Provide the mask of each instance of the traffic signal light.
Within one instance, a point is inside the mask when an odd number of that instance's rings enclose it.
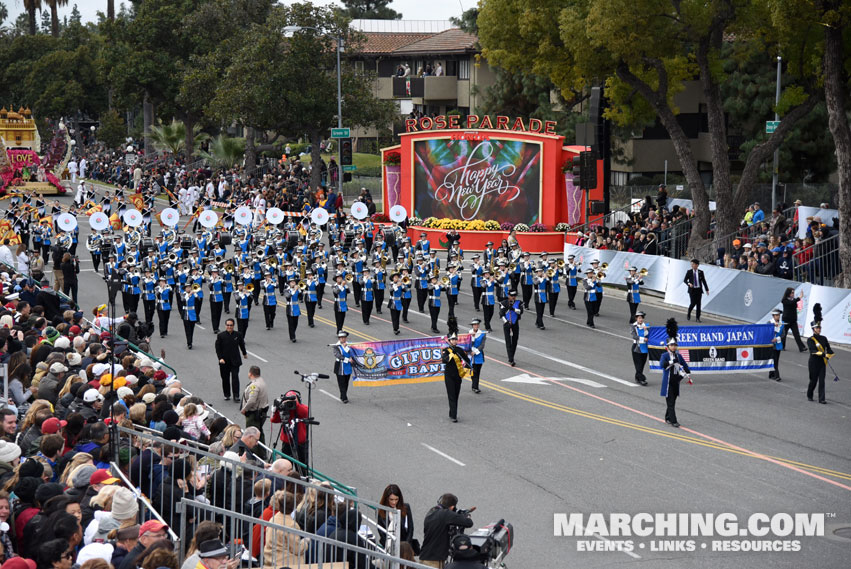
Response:
[[[352,180],[352,174],[349,172],[344,172],[343,175],[343,182],[351,182]]]
[[[341,148],[341,164],[344,166],[351,166],[353,163],[353,159],[352,138],[344,138],[340,140]]]
[[[581,157],[577,156],[573,158],[572,167],[573,180],[574,186],[583,187],[582,183],[581,168]]]

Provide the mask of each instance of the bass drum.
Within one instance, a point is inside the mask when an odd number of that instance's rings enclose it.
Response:
[[[387,246],[391,248],[396,246],[396,233],[393,227],[386,226],[382,228],[384,240]]]
[[[232,234],[229,232],[220,232],[219,243],[221,247],[224,247],[232,244],[233,240]]]
[[[300,236],[299,232],[296,230],[288,230],[286,233],[286,238],[287,248],[293,249],[298,246],[298,243]]]

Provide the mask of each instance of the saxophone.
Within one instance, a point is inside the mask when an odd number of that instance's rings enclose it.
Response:
[[[452,348],[446,348],[449,353],[449,358],[453,361],[456,366],[460,378],[463,379],[469,374],[469,370],[463,366],[463,362],[459,356],[455,352]]]

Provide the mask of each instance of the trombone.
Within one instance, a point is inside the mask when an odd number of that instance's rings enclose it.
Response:
[[[646,268],[641,268],[639,272],[639,275],[642,277],[647,277],[649,273],[648,269]]]
[[[597,276],[598,279],[605,279],[606,277],[606,273],[603,271],[599,271],[596,276]]]
[[[253,283],[249,283],[249,284],[245,286],[246,291],[250,292],[254,292],[253,291],[255,287]]]
[[[406,286],[408,286],[411,284],[411,280],[410,277],[406,276],[401,279],[401,283]]]
[[[444,276],[439,280],[440,284],[446,287],[448,287],[450,284],[450,280],[448,276]]]
[[[301,291],[305,291],[307,288],[307,282],[303,280],[302,280],[298,282],[298,287]]]
[[[563,259],[559,259],[557,262],[557,267],[560,269],[564,268],[565,264],[565,262]]]
[[[191,286],[191,289],[193,293],[197,292],[201,290],[201,286],[198,284],[196,283]]]
[[[551,279],[552,278],[555,276],[555,271],[552,269],[548,269],[545,274],[546,274],[547,277]]]
[[[352,283],[354,279],[353,275],[350,273],[346,275],[345,280],[346,283]]]

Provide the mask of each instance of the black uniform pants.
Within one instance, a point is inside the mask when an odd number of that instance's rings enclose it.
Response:
[[[437,329],[437,324],[439,316],[440,310],[440,306],[433,306],[429,305],[429,311],[431,322],[431,330],[434,331]]]
[[[219,366],[223,392],[224,397],[230,397],[232,393],[235,398],[240,397],[239,365],[232,365],[228,363],[222,364],[220,362]]]
[[[375,289],[375,309],[378,314],[382,314],[382,307],[385,296],[385,289]]]
[[[262,280],[258,279],[253,280],[254,288],[252,292],[254,302],[255,306],[259,304],[260,286],[261,281]]]
[[[137,312],[140,298],[140,294],[128,294],[128,303],[127,307],[129,312]]]
[[[491,320],[493,316],[494,312],[494,305],[483,304],[484,321],[486,330],[489,331],[491,330]]]
[[[586,310],[587,315],[586,324],[589,326],[594,327],[595,304],[594,301],[586,300],[584,302]]]
[[[679,395],[679,384],[681,377],[669,377],[668,395],[666,397],[666,413],[665,418],[667,422],[674,423],[678,423],[675,408],[676,401]]]
[[[156,309],[156,300],[143,300],[144,314],[145,320],[144,318],[145,323],[152,323],[154,314]]]
[[[167,311],[159,309],[157,311],[159,322],[159,329],[161,337],[168,334],[168,326],[170,314],[171,310]]]
[[[519,338],[519,321],[513,324],[505,323],[503,324],[506,349],[509,362],[513,362]]]
[[[689,319],[694,308],[696,311],[696,317],[698,320],[701,316],[702,289],[689,288],[689,292],[690,302],[687,313]]]
[[[402,301],[403,310],[402,311],[402,318],[405,323],[408,323],[408,315],[409,309],[412,299],[410,298],[403,298]]]
[[[305,303],[308,323],[309,327],[314,327],[314,316],[317,304],[317,302],[306,301]]]
[[[322,300],[324,295],[325,283],[318,283],[317,286],[316,294],[317,298],[317,304],[320,309],[322,306]]]
[[[476,391],[479,387],[480,374],[483,364],[472,364],[472,389]]]
[[[554,316],[559,294],[558,292],[550,292],[548,296],[549,308],[549,313],[551,317]]]
[[[630,314],[629,323],[631,324],[635,322],[635,315],[637,311],[638,307],[638,303],[635,303],[628,301],[629,308]]]
[[[473,300],[474,304],[475,311],[479,312],[480,308],[480,303],[483,290],[481,287],[472,287]]]
[[[274,321],[276,313],[277,305],[264,305],[263,306],[265,322],[267,329],[274,327]]]
[[[773,370],[769,372],[769,379],[773,379],[780,380],[781,378],[779,370],[779,362],[781,350],[774,349],[772,356],[774,366]]]
[[[458,302],[458,295],[448,295],[448,317],[455,317],[454,307]]]
[[[287,314],[287,320],[289,336],[290,340],[296,340],[296,332],[298,325],[299,320],[299,316],[294,316]]]
[[[528,284],[522,284],[522,299],[525,309],[529,309],[529,304],[532,298],[532,293],[533,289],[532,285]]]
[[[230,313],[230,302],[232,294],[231,292],[223,292],[223,308],[225,313],[228,314]]]
[[[101,257],[102,257],[100,253],[92,253],[91,256],[95,273],[99,272],[99,268],[101,261]]]
[[[394,332],[399,331],[400,323],[399,324],[400,316],[400,311],[392,308],[390,310],[391,320]]]
[[[193,342],[194,330],[196,323],[197,322],[185,319],[184,321],[184,327],[187,345],[191,347]]]
[[[373,308],[373,301],[362,300],[361,304],[362,314],[362,319],[365,325],[369,325],[371,315]]]
[[[789,331],[791,331],[796,342],[799,350],[803,351],[806,347],[801,338],[798,328],[797,322],[788,322],[784,321],[785,326],[784,327],[782,344],[785,350],[786,344],[786,338]]]
[[[425,304],[427,297],[428,290],[423,288],[416,288],[417,303],[419,312],[423,313],[424,311]]]
[[[597,299],[595,302],[595,316],[599,316],[603,299],[603,297],[602,293],[598,292],[597,295]]]
[[[809,375],[809,383],[807,391],[807,397],[812,400],[816,386],[818,384],[818,401],[825,401],[825,385],[826,367],[824,363],[823,358],[811,356],[808,363]]]
[[[238,331],[244,340],[246,338],[247,330],[249,323],[249,318],[242,319],[237,317],[236,322]]]
[[[344,402],[348,400],[347,397],[347,391],[349,386],[350,374],[343,375],[341,374],[336,374],[337,382],[340,394],[340,399]]]
[[[537,328],[544,328],[543,319],[546,304],[541,302],[535,301],[536,323]]]
[[[637,352],[633,350],[632,353],[632,357],[635,369],[635,381],[640,383],[646,381],[646,377],[643,372],[645,366],[648,358],[648,353]]]
[[[573,286],[567,285],[568,299],[568,304],[569,308],[574,309],[576,308],[575,302],[575,298],[577,290],[577,286]]]
[[[356,280],[352,282],[353,288],[353,295],[356,302],[356,306],[360,306],[361,299],[362,293],[362,285]]]
[[[196,302],[196,312],[198,320],[197,319],[198,324],[201,324],[201,317],[204,300],[203,298],[198,298]]]
[[[220,326],[221,317],[224,305],[223,301],[218,302],[211,300],[210,309],[211,307],[211,322],[214,332],[218,333]]]
[[[461,381],[446,377],[445,378],[445,382],[449,406],[449,417],[452,419],[457,419],[457,410],[459,395],[460,395]],[[453,361],[445,365],[455,365]]]
[[[343,330],[345,320],[347,312],[340,311],[335,305],[335,318],[337,329],[338,331]]]

